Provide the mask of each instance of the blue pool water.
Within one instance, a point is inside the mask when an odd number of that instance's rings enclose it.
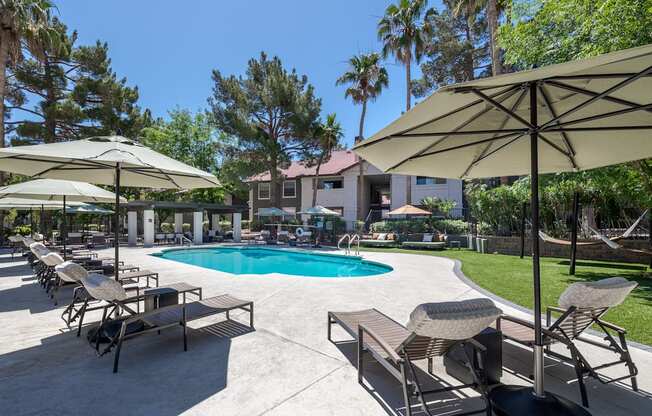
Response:
[[[155,255],[162,258],[234,274],[260,274],[277,273],[293,275],[335,278],[342,277],[351,277],[376,275],[393,271],[391,267],[378,263],[363,260],[359,257],[352,257],[319,253],[311,253],[265,248],[231,247],[166,250]]]

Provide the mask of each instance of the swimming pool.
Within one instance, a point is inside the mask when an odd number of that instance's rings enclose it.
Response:
[[[290,275],[332,278],[339,278],[378,275],[392,271],[392,267],[379,263],[363,260],[359,257],[279,249],[255,247],[216,247],[212,248],[180,249],[165,250],[161,252],[152,254],[158,257],[179,262],[239,275],[244,274],[261,274],[278,273]]]

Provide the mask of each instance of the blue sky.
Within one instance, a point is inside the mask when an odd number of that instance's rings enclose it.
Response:
[[[335,80],[347,67],[346,60],[355,53],[381,50],[376,35],[377,22],[390,0],[294,0],[222,1],[200,0],[182,2],[169,0],[111,0],[97,1],[57,0],[60,18],[71,28],[78,30],[79,44],[94,43],[97,39],[108,42],[114,71],[121,77],[127,77],[128,83],[139,87],[141,106],[150,108],[156,116],[166,116],[168,110],[177,107],[196,111],[205,109],[212,88],[211,71],[218,68],[223,74],[243,74],[248,60],[263,51],[280,57],[286,67],[295,67],[300,74],[306,74],[323,101],[323,114],[336,112],[345,130],[345,142],[350,145],[357,130],[360,108],[344,98],[344,87],[335,87]],[[405,107],[405,70],[390,58],[386,63],[390,78],[390,86],[376,102],[370,105],[367,115],[365,133],[367,137],[399,116]],[[431,0],[430,6],[438,6],[440,2]],[[416,69],[414,77],[420,74]]]

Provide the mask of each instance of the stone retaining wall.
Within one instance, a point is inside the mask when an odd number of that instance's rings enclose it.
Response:
[[[610,248],[605,244],[585,246],[577,246],[577,260],[604,260],[631,263],[635,263],[650,264],[651,259],[649,255],[640,254],[624,250],[615,250]],[[520,237],[484,236],[480,238],[487,238],[488,246],[487,252],[492,253],[496,252],[501,254],[520,255]],[[540,240],[540,248],[542,257],[551,257],[570,258],[570,246],[561,245],[545,242]],[[649,240],[622,240],[618,243],[631,249],[643,249],[648,251],[652,251]],[[526,238],[525,245],[525,254],[531,253],[531,242],[529,238]]]

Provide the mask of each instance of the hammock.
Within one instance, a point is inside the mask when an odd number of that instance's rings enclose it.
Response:
[[[584,246],[599,245],[604,243],[613,249],[624,248],[621,245],[616,243],[616,241],[628,238],[646,216],[649,210],[647,208],[643,213],[624,233],[619,236],[609,238],[601,234],[597,231],[589,227],[589,228],[601,241],[587,241],[577,242],[577,246]],[[553,237],[539,230],[539,237],[545,242],[554,244],[570,246],[572,242],[567,240],[559,239]],[[626,249],[630,251],[635,249]]]
[[[608,238],[604,235],[593,229],[589,227],[590,231],[594,233],[603,242],[612,249],[617,250],[619,249],[635,253],[643,254],[652,256],[652,252],[644,249],[639,249],[627,248],[613,240]]]

